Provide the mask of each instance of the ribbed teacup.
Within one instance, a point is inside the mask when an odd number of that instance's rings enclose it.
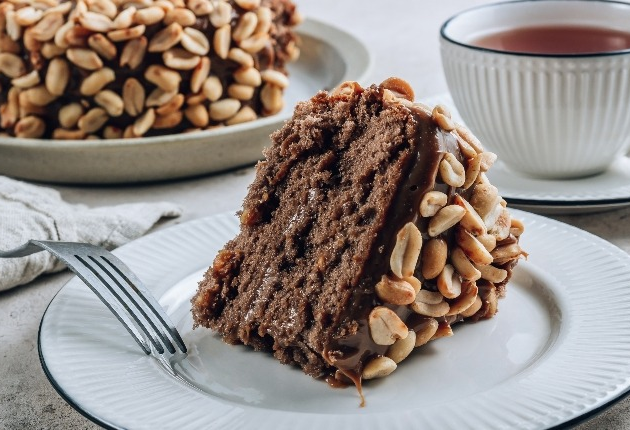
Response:
[[[626,31],[630,30],[630,4],[596,0],[527,0],[486,5],[465,11],[449,19],[441,28],[441,55],[448,86],[458,110],[467,126],[512,169],[537,177],[558,178],[582,177],[603,172],[618,157],[623,155],[630,145],[630,50],[577,54],[534,54],[494,50],[475,46],[473,42],[489,32],[521,27],[577,25],[598,27]]]

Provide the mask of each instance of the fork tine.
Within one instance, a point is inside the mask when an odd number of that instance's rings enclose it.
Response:
[[[187,349],[179,333],[170,319],[152,295],[135,274],[119,259],[108,251],[100,247],[85,243],[30,240],[28,244],[7,252],[0,252],[0,257],[10,257],[25,256],[39,251],[36,247],[47,250],[65,263],[99,298],[122,323],[146,354],[151,354],[151,349],[146,339],[147,337],[160,355],[166,351],[158,339],[162,341],[170,353],[175,354],[176,350],[165,331],[169,334],[181,351],[186,354]]]
[[[67,266],[73,272],[86,284],[117,318],[129,332],[133,338],[140,346],[146,354],[151,354],[151,349],[143,336],[129,317],[129,313],[122,304],[92,271],[82,271],[76,268],[81,263],[77,260],[75,263],[67,255],[62,257],[57,253],[54,254],[63,259]]]
[[[165,350],[163,345],[159,342],[157,331],[149,329],[150,324],[148,320],[145,312],[138,313],[137,303],[129,299],[128,295],[120,292],[125,289],[120,285],[114,285],[106,279],[108,276],[98,265],[90,260],[89,261],[79,255],[73,256],[84,266],[93,273],[112,294],[116,299],[125,309],[128,315],[135,321],[136,325],[149,339],[159,354],[163,354]],[[89,260],[92,256],[86,256]]]
[[[128,300],[134,307],[141,314],[161,340],[163,345],[171,353],[175,354],[175,348],[164,331],[164,327],[153,309],[147,307],[144,300],[140,301],[142,298],[141,294],[137,290],[122,273],[122,269],[118,268],[110,263],[105,256],[99,255],[98,259],[94,256],[89,256],[90,260],[100,268],[118,288],[117,289],[125,295]],[[150,332],[146,327],[142,327],[143,331]],[[140,321],[140,325],[145,326]]]
[[[113,254],[101,255],[101,258],[129,284],[143,301],[151,310],[153,314],[157,317],[163,326],[171,336],[181,351],[186,354],[187,349],[181,336],[168,316],[150,292],[146,288],[140,279],[119,259]]]

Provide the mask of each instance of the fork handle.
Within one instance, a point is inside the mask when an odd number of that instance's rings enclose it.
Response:
[[[44,245],[38,241],[34,240],[30,240],[22,246],[6,251],[0,251],[0,258],[15,258],[28,256],[45,250]]]

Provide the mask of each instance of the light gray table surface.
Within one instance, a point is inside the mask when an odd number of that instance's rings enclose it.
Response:
[[[380,82],[390,76],[401,76],[412,84],[418,97],[427,97],[448,91],[441,67],[438,44],[438,31],[442,22],[457,11],[487,2],[479,0],[445,0],[437,2],[400,0],[381,1],[369,0],[321,0],[315,1],[297,0],[304,15],[336,25],[355,35],[367,45],[374,58],[374,66],[363,84]],[[70,278],[69,272],[43,277],[30,284],[0,294],[0,429],[95,429],[100,427],[85,418],[64,401],[51,386],[40,366],[37,347],[38,326],[48,303]],[[145,201],[170,201],[183,206],[184,215],[177,219],[161,223],[158,229],[217,213],[238,210],[254,173],[252,166],[218,175],[144,185],[112,186],[54,186],[67,201],[96,206]],[[556,216],[555,218],[588,231],[610,241],[630,253],[630,229],[627,218],[630,214],[630,208],[600,214]],[[582,430],[630,428],[630,400],[623,400],[600,415],[577,427]]]

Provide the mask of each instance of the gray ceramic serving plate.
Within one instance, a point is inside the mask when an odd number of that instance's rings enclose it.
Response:
[[[248,123],[200,132],[135,139],[90,140],[84,141],[0,138],[0,174],[43,182],[96,184],[144,182],[187,177],[217,172],[254,163],[262,157],[262,150],[269,142],[269,135],[276,130],[290,117],[296,102],[310,98],[319,90],[332,88],[346,80],[361,81],[368,71],[371,63],[368,51],[362,43],[354,37],[338,29],[314,20],[307,19],[297,30],[302,40],[302,52],[299,60],[288,66],[291,77],[291,83],[285,94],[285,107],[281,113]]]

